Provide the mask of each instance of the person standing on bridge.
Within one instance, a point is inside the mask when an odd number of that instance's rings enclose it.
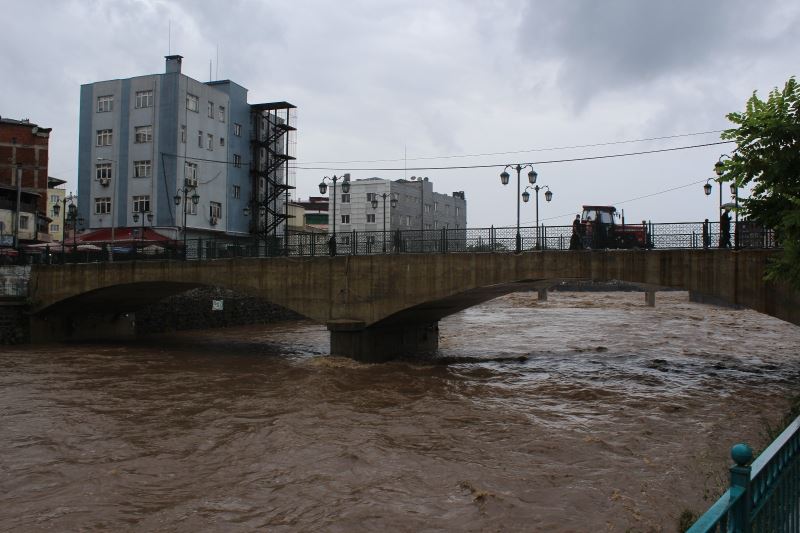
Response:
[[[580,218],[580,214],[577,214],[575,219],[572,225],[572,234],[570,240],[570,250],[578,250],[582,249],[581,227]]]
[[[721,235],[719,244],[720,248],[731,248],[731,242],[730,227],[731,223],[730,208],[726,206],[720,217],[720,229]]]

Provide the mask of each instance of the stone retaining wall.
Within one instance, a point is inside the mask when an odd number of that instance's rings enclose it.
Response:
[[[201,287],[176,296],[167,298],[152,306],[136,311],[136,335],[184,330],[215,328],[242,325],[266,323],[304,318],[297,313],[257,298],[245,296],[232,291],[213,287]],[[212,311],[213,300],[222,300],[223,309],[219,311]]]
[[[30,332],[28,316],[26,313],[26,306],[21,302],[6,302],[0,301],[0,345],[19,344],[29,342]]]

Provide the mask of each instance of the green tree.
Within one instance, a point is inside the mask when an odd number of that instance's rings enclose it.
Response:
[[[739,188],[752,183],[752,195],[741,202],[741,212],[748,218],[774,230],[776,237],[783,249],[782,254],[772,264],[768,273],[768,279],[781,279],[787,281],[800,290],[800,86],[792,76],[781,90],[774,87],[766,100],[760,100],[755,91],[749,99],[743,112],[729,113],[726,118],[738,127],[724,131],[722,139],[736,141],[737,147],[729,159],[724,160],[721,180],[734,182]]]

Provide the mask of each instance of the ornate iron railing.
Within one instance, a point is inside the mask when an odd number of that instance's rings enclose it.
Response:
[[[730,468],[730,488],[686,533],[729,532],[763,532],[776,533],[800,531],[800,417],[797,417],[749,467],[753,451],[745,444],[736,444],[731,451],[731,456],[736,464]]]
[[[289,232],[288,236],[237,238],[186,239],[185,249],[182,241],[153,242],[143,241],[78,243],[78,247],[56,245],[22,253],[17,261],[22,263],[41,262],[59,263],[108,261],[113,246],[113,261],[178,259],[199,260],[239,256],[250,257],[291,256],[357,255],[404,253],[452,253],[465,252],[498,253],[515,251],[516,227],[492,227],[487,228],[337,232],[335,236],[325,233]],[[745,248],[777,248],[772,231],[740,222],[738,229],[734,228],[728,238],[720,234],[718,223],[699,222],[685,223],[644,223],[608,226],[597,229],[583,229],[573,236],[573,226],[520,227],[521,248],[524,252],[538,250],[610,249],[625,248],[654,249]]]

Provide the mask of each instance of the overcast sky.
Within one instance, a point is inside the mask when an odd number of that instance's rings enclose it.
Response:
[[[637,0],[524,0],[198,1],[136,0],[106,1],[0,0],[4,17],[0,40],[0,115],[52,127],[50,173],[76,187],[79,90],[82,83],[163,72],[166,53],[182,54],[184,73],[205,82],[219,46],[219,76],[247,87],[250,103],[286,100],[298,106],[298,191],[301,198],[316,194],[321,176],[350,171],[354,179],[375,176],[394,179],[414,175],[429,176],[438,192],[466,191],[470,227],[515,224],[516,185],[500,185],[502,163],[535,162],[540,184],[549,186],[555,195],[548,205],[541,196],[540,217],[548,224],[568,224],[584,203],[616,204],[629,220],[678,221],[716,217],[717,191],[705,198],[701,183],[639,200],[627,201],[713,177],[713,162],[732,145],[582,162],[544,163],[548,161],[717,142],[719,133],[595,147],[549,150],[553,148],[705,132],[727,128],[726,112],[741,110],[754,89],[763,95],[796,73],[800,54],[800,2],[789,0],[672,0],[668,2]],[[499,168],[405,171],[406,167],[501,164]],[[533,202],[523,205],[522,224],[534,220]],[[429,158],[468,154],[498,154],[470,157]],[[311,170],[302,167],[329,167],[334,170]],[[389,171],[355,168],[398,168]]]

